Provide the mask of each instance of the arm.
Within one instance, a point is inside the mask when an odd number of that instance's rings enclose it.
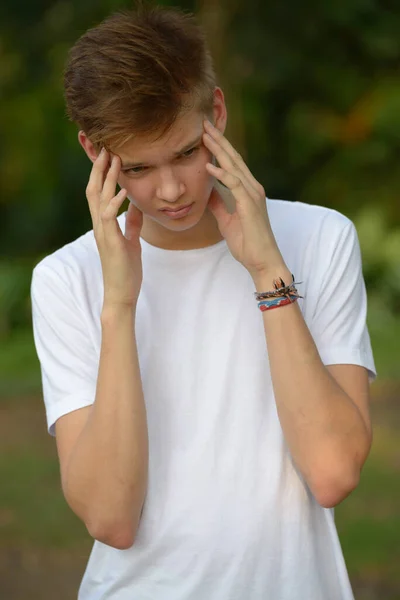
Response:
[[[134,329],[135,308],[129,307],[116,309],[105,307],[101,315],[102,339],[95,403],[87,409],[89,413],[79,435],[71,449],[69,419],[73,412],[58,420],[56,426],[57,444],[60,457],[63,490],[67,501],[72,509],[84,522],[93,537],[109,545],[122,549],[130,547],[133,543],[146,492],[148,461],[148,440],[146,416]]]
[[[272,379],[279,419],[291,454],[317,500],[324,507],[333,507],[346,497],[358,484],[361,469],[369,453],[372,438],[367,406],[368,394],[364,392],[368,385],[367,370],[355,365],[334,365],[335,369],[352,369],[359,382],[358,390],[351,398],[322,363],[316,346],[297,303],[262,313]],[[271,272],[254,279],[257,292],[269,290],[273,279],[279,276],[285,281],[291,281],[291,275],[284,264]]]
[[[322,506],[332,507],[348,495],[357,484],[361,468],[368,454],[371,443],[368,403],[367,371],[353,363],[355,358],[338,349],[338,343],[346,346],[351,342],[365,363],[369,350],[363,315],[366,307],[361,270],[360,255],[354,227],[347,227],[350,243],[343,248],[335,241],[330,263],[322,275],[323,280],[328,270],[337,282],[324,281],[324,288],[317,291],[318,308],[315,312],[319,329],[316,338],[324,352],[324,360],[332,360],[330,371],[324,365],[297,303],[263,312],[263,320],[278,413],[284,434],[293,457],[317,500]],[[211,162],[206,165],[207,170],[231,191],[235,205],[233,213],[229,210],[215,187],[211,195],[208,206],[214,216],[234,258],[246,268],[252,277],[258,292],[270,291],[274,279],[280,277],[287,282],[291,282],[291,275],[280,252],[268,215],[264,188],[254,177],[240,155],[223,135],[222,131],[205,119],[204,144],[217,159],[219,167]],[[332,294],[338,294],[340,305],[331,302]],[[336,357],[328,348],[336,344]]]

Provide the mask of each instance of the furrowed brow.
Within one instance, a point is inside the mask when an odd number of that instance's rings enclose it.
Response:
[[[197,138],[186,145],[181,149],[177,152],[174,153],[175,158],[176,157],[184,153],[200,143],[202,139],[203,134],[197,137]],[[128,163],[122,163],[121,168],[122,169],[127,169],[141,167],[145,166],[147,163],[142,162],[140,163],[132,163],[126,162]]]
[[[203,135],[202,133],[200,136],[199,136],[193,141],[188,144],[183,148],[179,151],[175,153],[175,156],[179,156],[193,147],[197,145],[202,141]]]

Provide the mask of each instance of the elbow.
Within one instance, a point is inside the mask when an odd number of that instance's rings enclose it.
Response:
[[[359,484],[362,469],[369,452],[371,445],[371,439],[369,438],[362,452],[360,451],[350,459],[349,458],[333,467],[328,471],[326,465],[333,464],[334,460],[324,460],[324,466],[319,465],[318,476],[315,476],[310,488],[318,504],[325,508],[333,508],[338,505],[354,491]]]
[[[330,479],[329,481],[321,479],[318,484],[314,485],[313,494],[318,504],[324,508],[333,508],[337,506],[355,490],[359,483],[360,478],[360,474],[356,474],[351,477],[346,477],[344,476]]]
[[[134,543],[136,533],[132,524],[128,524],[116,526],[113,526],[86,524],[87,529],[90,535],[97,541],[119,550],[126,550],[132,547]]]
[[[131,547],[135,540],[137,527],[134,526],[133,521],[129,522],[127,521],[122,523],[106,522],[103,519],[87,514],[87,507],[82,508],[82,506],[75,503],[66,495],[67,502],[72,510],[81,520],[85,525],[88,532],[93,539],[116,549],[125,550]]]

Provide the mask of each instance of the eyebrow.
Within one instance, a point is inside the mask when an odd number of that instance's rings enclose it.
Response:
[[[176,157],[184,153],[201,142],[203,136],[203,132],[200,136],[197,136],[197,138],[186,145],[181,149],[178,151],[174,153],[174,157]],[[126,163],[122,163],[121,168],[123,170],[132,168],[141,167],[147,164],[147,163],[142,162],[138,163],[134,163],[128,162]]]

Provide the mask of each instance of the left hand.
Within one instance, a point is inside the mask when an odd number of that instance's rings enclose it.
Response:
[[[225,204],[214,187],[209,200],[208,206],[217,221],[221,234],[226,240],[228,246],[234,258],[244,266],[254,278],[265,272],[269,272],[276,267],[285,266],[285,264],[274,237],[267,212],[265,191],[263,187],[253,176],[241,157],[219,130],[214,127],[209,121],[205,119],[203,139],[205,145],[216,158],[220,166],[219,168],[208,162],[206,166],[209,173],[224,184],[232,193],[236,201],[235,213],[231,214],[227,211]]]

